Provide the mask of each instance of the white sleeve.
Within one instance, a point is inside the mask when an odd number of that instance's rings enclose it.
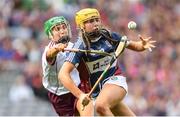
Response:
[[[130,40],[127,40],[126,45],[126,47],[130,44]]]
[[[50,47],[46,46],[44,51],[42,55],[42,65],[49,65],[46,58],[46,53],[49,48]]]
[[[73,48],[74,44],[71,42],[69,42],[67,48]]]

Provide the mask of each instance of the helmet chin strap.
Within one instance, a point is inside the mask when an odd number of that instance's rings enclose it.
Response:
[[[100,37],[101,33],[100,35],[100,29],[97,29],[91,32],[85,32],[85,33],[87,37],[87,38],[91,39],[95,39],[99,37]]]
[[[61,43],[65,44],[69,42],[70,41],[70,37],[68,36],[64,36],[60,38],[57,42],[57,43]]]

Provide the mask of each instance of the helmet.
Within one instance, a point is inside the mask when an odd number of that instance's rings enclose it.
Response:
[[[75,18],[76,23],[77,27],[82,29],[84,27],[83,23],[88,20],[92,18],[100,18],[100,15],[97,9],[91,8],[86,8],[84,9],[83,9],[77,12]]]
[[[45,33],[49,36],[49,35],[51,32],[51,30],[55,25],[65,23],[68,27],[69,24],[67,20],[62,16],[55,16],[57,17],[53,17],[48,20],[44,23],[44,29]]]

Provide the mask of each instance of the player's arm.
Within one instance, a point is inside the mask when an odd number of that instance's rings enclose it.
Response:
[[[48,49],[46,53],[46,58],[49,64],[50,62],[50,64],[53,63],[55,60],[55,58],[58,53],[58,52],[63,51],[64,48],[68,46],[66,44],[62,44],[60,43]]]
[[[76,97],[79,99],[81,94],[84,94],[75,84],[72,79],[70,75],[70,74],[74,68],[75,66],[71,63],[67,61],[63,64],[63,65],[59,73],[58,78],[60,82],[61,80],[61,82],[64,86],[66,88]]]
[[[128,43],[127,48],[135,51],[143,51],[147,49],[149,49],[151,52],[151,48],[152,48],[156,47],[152,44],[157,41],[154,41],[150,40],[151,38],[152,37],[144,38],[140,35],[139,34],[140,41],[134,41],[130,40]]]

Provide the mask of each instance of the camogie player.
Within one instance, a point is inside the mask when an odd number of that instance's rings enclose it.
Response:
[[[106,75],[99,83],[97,87],[92,94],[92,98],[95,98],[95,110],[99,115],[108,116],[118,115],[119,116],[133,116],[135,115],[122,101],[128,91],[128,87],[126,81],[126,77],[122,76],[121,71],[118,65],[116,60],[115,63],[111,66]],[[116,50],[118,45],[122,38],[120,35],[114,32],[112,32],[102,27],[101,20],[99,12],[93,8],[86,8],[77,12],[75,18],[77,27],[79,28],[79,37],[77,41],[74,45],[73,48],[92,50],[98,50],[113,54]],[[75,53],[71,52],[62,67],[59,73],[59,78],[62,83],[78,100],[77,104],[77,108],[81,116],[82,106],[83,108],[82,101],[89,101],[89,107],[92,107],[93,111],[92,101],[87,94],[81,91],[72,81],[73,78],[70,75],[70,74],[74,68],[78,67],[81,61],[84,61],[86,65],[90,76],[89,80],[92,88],[96,82],[109,63],[110,63],[111,57],[107,56],[97,55],[99,54],[81,53]],[[126,44],[126,48],[136,51],[140,52],[145,50],[149,48],[156,47],[152,44],[156,41],[150,41],[151,37],[145,38],[140,36],[140,41],[133,41],[129,40]],[[86,110],[83,112],[86,113]]]
[[[53,106],[56,112],[59,116],[73,116],[75,112],[75,107],[74,109],[75,101],[75,96],[63,86],[61,82],[58,81],[58,73],[62,66],[66,58],[68,53],[63,51],[64,48],[71,48],[73,45],[73,43],[69,42],[71,38],[71,31],[70,26],[67,20],[62,16],[56,16],[58,17],[53,17],[49,19],[45,22],[44,27],[45,32],[49,38],[50,40],[49,44],[46,46],[44,52],[42,56],[43,79],[43,85],[48,91],[48,95],[49,99]],[[70,74],[72,78],[75,85],[77,86],[81,83],[80,82],[79,74],[76,68],[73,68],[73,69]]]

